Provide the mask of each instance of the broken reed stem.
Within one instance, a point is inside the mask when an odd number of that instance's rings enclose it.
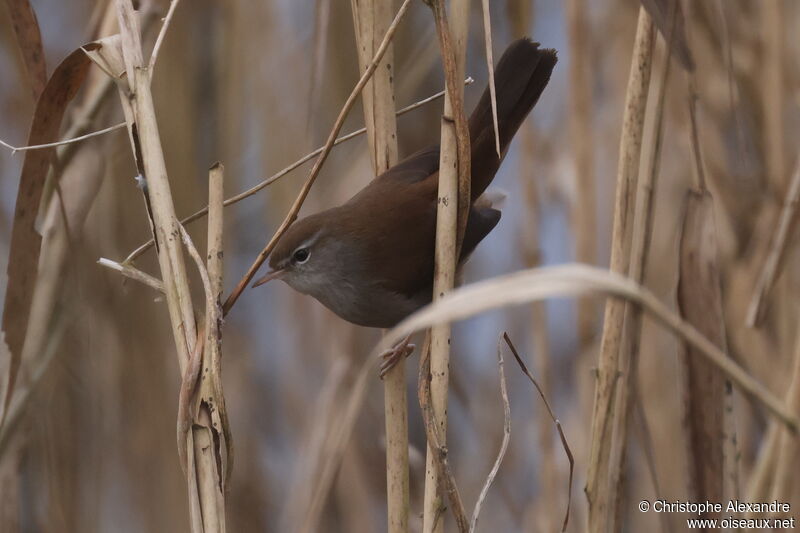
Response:
[[[223,315],[227,314],[250,282],[257,271],[274,248],[280,238],[297,217],[297,215],[332,148],[337,136],[343,125],[346,117],[364,87],[376,69],[391,41],[398,26],[411,4],[411,0],[404,0],[396,15],[388,29],[372,61],[357,83],[340,111],[321,153],[315,162],[301,190],[283,221],[269,242],[259,254],[249,269],[223,304]]]
[[[144,64],[137,15],[130,0],[116,0],[117,16],[120,29],[122,50],[129,87],[119,90],[131,133],[136,130],[136,135],[131,135],[138,168],[142,171],[147,183],[147,195],[153,216],[154,232],[159,242],[159,261],[181,373],[185,374],[191,354],[196,351],[197,337],[193,308],[179,235],[182,230],[176,217],[158,130],[150,84],[150,75]],[[209,434],[192,423],[192,430],[187,433],[189,439],[193,439],[195,445],[194,464],[187,477],[192,529],[194,533],[225,532],[224,493],[220,492],[224,484],[211,446],[203,446]]]
[[[569,85],[571,108],[569,115],[569,125],[570,139],[573,145],[576,182],[575,197],[571,210],[571,216],[575,238],[575,257],[579,263],[594,264],[596,260],[596,231],[595,180],[594,175],[591,107],[592,65],[590,60],[591,54],[590,44],[591,40],[590,27],[587,21],[587,8],[585,0],[568,0],[566,6],[571,58],[569,65]],[[589,299],[584,298],[578,301],[577,318],[578,339],[582,349],[586,349],[595,334],[595,324],[597,316],[597,308],[595,302]]]
[[[218,162],[209,169],[209,202],[207,267],[211,285],[211,291],[216,299],[220,299],[224,277],[223,258],[224,251],[223,240],[223,214],[224,192],[224,166]]]
[[[635,203],[645,114],[650,77],[654,36],[653,22],[644,8],[640,6],[632,63],[628,83],[620,147],[615,203],[610,266],[611,271],[623,275],[627,274],[630,265]],[[589,505],[588,530],[593,533],[605,532],[610,524],[612,508],[616,501],[616,488],[610,484],[610,463],[617,385],[620,370],[619,359],[627,302],[613,299],[606,302],[591,433],[591,445],[586,490]]]
[[[443,0],[426,1],[433,11],[444,67],[447,91],[441,124],[441,147],[439,167],[435,252],[435,262],[432,298],[434,302],[453,289],[455,281],[456,263],[470,198],[469,134],[463,107],[463,86],[456,82],[463,77],[468,32],[469,4],[468,0],[453,0],[450,5],[450,13],[453,23],[449,25]],[[449,380],[450,324],[441,324],[431,329],[430,372],[420,372],[420,379],[430,379],[430,383],[420,383],[419,387],[430,387],[430,419],[437,424],[428,434],[423,512],[423,533],[442,533],[444,529],[442,486],[439,463],[444,460],[440,452],[446,445],[447,423],[447,399]],[[454,507],[457,523],[461,528],[467,523],[461,524],[460,510]],[[441,439],[436,443],[430,441],[432,434]]]
[[[181,385],[179,413],[183,413],[184,418],[179,418],[179,431],[184,430],[186,446],[183,457],[185,461],[190,449],[194,454],[186,465],[189,480],[197,478],[200,483],[200,497],[190,502],[193,513],[193,521],[198,517],[202,517],[203,531],[225,531],[224,489],[230,470],[232,455],[229,427],[220,382],[220,367],[219,360],[221,341],[221,315],[219,305],[219,294],[214,292],[208,270],[185,228],[179,225],[182,239],[200,274],[205,296],[205,312],[204,327],[198,331],[198,338],[189,368]],[[216,247],[221,245],[220,228],[210,226],[209,243]],[[184,441],[179,432],[179,450]],[[213,217],[216,224],[222,221]],[[198,382],[200,374],[203,378]]]
[[[386,438],[387,529],[388,533],[408,533],[409,497],[408,434],[408,412],[406,388],[406,357],[400,357],[396,364],[383,376],[384,394],[384,410]],[[375,176],[379,176],[397,163],[398,157],[396,116],[394,105],[393,74],[393,46],[389,45],[373,76],[362,91],[362,100],[370,154]],[[351,0],[360,69],[366,70],[391,20],[391,3],[380,0]]]
[[[102,266],[118,272],[126,277],[148,286],[164,294],[164,287],[162,281],[144,272],[126,264],[122,264],[106,258],[101,258],[96,262]]]
[[[210,293],[207,297],[206,314],[212,318],[207,320],[210,324],[206,331],[204,362],[204,375],[208,377],[201,386],[200,391],[209,410],[212,423],[208,429],[213,434],[216,453],[222,457],[221,465],[223,481],[227,485],[231,476],[233,464],[233,444],[222,385],[221,359],[222,355],[222,315],[221,304],[224,276],[224,226],[223,222],[224,180],[224,166],[217,161],[209,170],[209,212],[207,232],[207,251],[206,266],[210,283]]]

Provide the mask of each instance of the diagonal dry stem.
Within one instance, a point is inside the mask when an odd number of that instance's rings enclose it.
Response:
[[[530,372],[516,349],[507,333],[503,333],[503,338],[523,372],[533,384],[541,398],[551,419],[556,427],[564,450],[569,462],[569,474],[567,492],[567,505],[561,531],[566,531],[570,515],[572,487],[574,471],[574,458],[559,420],[555,416],[544,392],[536,380]]]

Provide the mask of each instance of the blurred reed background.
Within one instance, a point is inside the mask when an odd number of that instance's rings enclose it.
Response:
[[[54,275],[56,285],[37,347],[23,361],[13,403],[20,412],[0,433],[0,531],[116,532],[187,531],[189,511],[175,444],[175,424],[179,383],[166,307],[150,290],[96,264],[100,256],[120,260],[151,235],[126,135],[120,130],[81,144],[60,180],[65,203],[89,209],[84,225],[70,228]],[[229,532],[278,531],[373,532],[387,527],[382,388],[376,374],[368,379],[352,436],[339,446],[337,435],[360,370],[380,333],[347,325],[316,302],[278,283],[245,293],[224,324],[224,385],[237,456],[226,507]],[[226,195],[246,189],[321,145],[359,73],[350,2],[273,0],[260,2],[195,0],[180,4],[160,55],[152,89],[177,213],[186,216],[207,203],[207,168],[219,160],[226,166]],[[684,4],[685,33],[694,63],[699,141],[713,204],[727,353],[780,398],[786,394],[797,358],[798,287],[796,241],[790,230],[781,270],[758,327],[746,327],[748,306],[772,246],[798,154],[790,141],[799,127],[797,45],[786,30],[800,21],[800,4],[784,0],[706,0]],[[526,35],[560,52],[554,78],[514,143],[494,185],[507,193],[502,223],[475,253],[464,274],[467,282],[534,266],[578,260],[604,266],[609,262],[617,163],[624,102],[640,3],[620,0],[499,0],[491,3],[495,59],[515,37]],[[583,531],[587,525],[586,483],[603,305],[599,297],[581,302],[561,300],[491,312],[454,326],[448,440],[450,459],[465,502],[471,508],[501,444],[503,423],[495,353],[499,333],[507,331],[544,387],[576,458],[569,531]],[[682,344],[645,315],[620,514],[627,531],[684,530],[678,516],[638,512],[639,499],[692,499],[692,474],[685,438]],[[568,464],[554,428],[530,383],[506,356],[513,430],[509,449],[480,517],[483,531],[558,531],[566,505]],[[645,285],[674,309],[685,195],[696,174],[688,109],[690,75],[675,62],[665,89],[664,132]],[[776,465],[782,432],[763,408],[734,392],[739,495],[788,501],[800,510],[800,485],[795,477],[777,494],[773,491],[781,466],[796,464],[796,455]],[[226,210],[226,293],[236,284],[284,216],[308,170],[301,169],[261,193]],[[421,2],[414,4],[394,39],[395,96],[398,109],[441,90],[444,84],[433,19]],[[34,0],[49,71],[79,45],[112,32],[102,24],[107,2]],[[24,146],[34,106],[8,9],[0,7],[0,140]],[[343,202],[373,178],[365,137],[335,147],[301,213],[306,214]],[[411,531],[421,529],[425,436],[416,399],[416,370],[409,370]],[[0,149],[0,267],[6,271],[16,195],[23,155]],[[440,100],[397,119],[400,157],[439,140]],[[473,3],[466,71],[477,81],[465,90],[468,113],[487,81],[479,1]],[[92,130],[123,120],[117,96],[111,95],[91,122]],[[666,56],[663,37],[658,36],[652,78],[657,79]],[[159,266],[152,251],[137,260],[137,267],[156,275]],[[205,250],[204,223],[188,227],[200,249]],[[364,123],[357,105],[342,131],[352,131]],[[52,207],[47,228],[64,234],[58,210]],[[68,125],[87,96],[83,90],[64,120]],[[644,138],[644,161],[655,145],[650,132]],[[194,289],[202,287],[190,267]],[[157,32],[148,31],[147,50]]]

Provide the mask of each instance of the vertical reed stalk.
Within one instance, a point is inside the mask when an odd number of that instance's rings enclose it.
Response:
[[[386,433],[387,519],[389,533],[406,533],[408,529],[409,489],[408,454],[408,413],[406,387],[406,361],[402,356],[397,363],[384,377],[384,409]],[[398,162],[397,133],[393,84],[393,46],[389,45],[373,76],[361,92],[369,147],[374,172],[377,177]],[[359,65],[362,71],[367,69],[392,19],[391,2],[376,0],[351,0],[358,51]]]
[[[460,205],[464,199],[463,180],[469,179],[469,161],[464,161],[464,154],[468,158],[469,146],[464,146],[463,134],[457,128],[459,122],[465,123],[463,104],[463,86],[460,82],[463,78],[468,31],[469,5],[468,0],[452,0],[450,7],[450,23],[448,28],[443,0],[433,0],[430,4],[434,12],[445,69],[447,90],[441,124],[441,148],[438,192],[435,264],[433,288],[433,300],[437,301],[454,287],[456,260],[458,252],[459,211],[470,206]],[[431,328],[430,385],[432,409],[441,446],[446,446],[447,417],[447,399],[449,379],[450,329],[449,323]],[[427,447],[423,520],[423,533],[440,533],[444,531],[442,488],[436,454],[439,450],[434,450],[429,442]],[[467,189],[466,202],[470,198]]]
[[[632,233],[632,240],[629,276],[639,284],[643,284],[645,276],[652,237],[655,214],[654,196],[658,181],[663,134],[663,121],[666,93],[672,60],[672,38],[678,13],[674,2],[665,40],[665,51],[662,66],[654,82],[656,100],[652,119],[648,122],[651,132],[652,146],[639,182],[635,205],[634,226],[637,230]],[[629,421],[635,395],[639,353],[641,345],[642,327],[642,310],[631,306],[627,312],[620,352],[620,368],[623,385],[619,391],[617,402],[618,412],[615,422],[610,463],[610,479],[616,495],[624,492],[624,466],[627,450]],[[611,529],[615,530],[621,527],[622,517],[621,499],[618,499]]]
[[[653,22],[645,9],[640,7],[633,55],[626,96],[618,168],[611,250],[611,271],[625,275],[629,270],[633,229],[635,200],[637,187],[645,112],[648,94],[654,36]],[[616,488],[610,482],[611,452],[618,378],[620,370],[619,357],[626,311],[628,303],[611,298],[606,304],[592,423],[591,445],[586,492],[589,505],[589,531],[596,533],[607,531],[612,522],[610,514],[616,501]]]

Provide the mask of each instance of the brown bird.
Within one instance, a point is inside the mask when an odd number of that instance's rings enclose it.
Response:
[[[432,300],[440,148],[436,145],[415,153],[382,174],[344,204],[301,219],[289,227],[271,254],[269,264],[273,270],[253,285],[258,286],[272,279],[281,279],[299,292],[311,295],[343,319],[362,326],[389,328]],[[511,44],[501,58],[495,71],[497,114],[501,155],[505,155],[511,140],[547,85],[557,60],[555,50],[542,48],[528,39],[520,39]],[[501,212],[476,201],[491,183],[502,161],[496,150],[490,95],[488,86],[469,119],[471,154],[471,205],[459,262],[459,267],[499,221]]]

